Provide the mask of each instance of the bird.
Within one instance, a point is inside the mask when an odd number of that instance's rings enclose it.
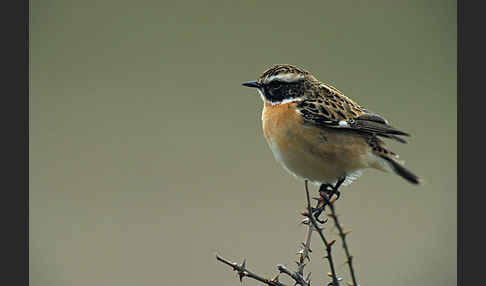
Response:
[[[405,144],[403,137],[410,137],[409,133],[401,131],[390,125],[384,117],[361,106],[333,86],[321,82],[308,71],[300,67],[287,64],[279,64],[266,69],[257,80],[241,83],[246,87],[255,88],[263,101],[262,122],[264,136],[276,160],[291,174],[308,182],[320,185],[320,191],[340,197],[339,187],[352,184],[366,169],[375,169],[396,174],[412,184],[419,184],[421,179],[404,166],[403,162],[398,159],[398,155],[387,148],[382,138],[391,139]]]

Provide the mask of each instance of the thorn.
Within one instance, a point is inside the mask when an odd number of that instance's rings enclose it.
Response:
[[[332,241],[328,243],[328,247],[331,247],[336,241],[337,240],[332,240]]]
[[[327,275],[332,278],[333,276],[331,272],[328,272]]]
[[[307,283],[311,282],[310,281],[311,272],[309,272],[305,280],[306,280]]]
[[[280,274],[279,272],[278,275],[277,273],[275,277],[270,280],[274,282],[279,282],[279,278]]]
[[[348,263],[348,264],[352,262],[353,260],[353,256],[349,256],[346,262],[344,263]]]
[[[345,236],[352,232],[352,231],[350,228],[349,230],[345,230],[343,233],[344,236],[345,234]]]
[[[247,274],[245,270],[246,268],[246,260],[245,258],[240,266],[236,265],[235,264],[235,269],[236,271],[237,269],[240,282],[242,282],[242,280],[246,275]]]
[[[351,282],[347,282],[347,285],[350,286],[356,286]]]
[[[243,272],[239,272],[238,274],[240,282],[242,282],[242,279],[245,277],[245,273]]]
[[[303,211],[300,213],[302,216],[309,217],[309,212],[307,211]]]
[[[297,253],[301,253],[302,251],[302,254],[304,250],[306,246],[307,245],[303,242],[301,242],[301,244],[304,249],[302,249]],[[311,252],[312,252],[312,250],[309,245],[308,251]]]

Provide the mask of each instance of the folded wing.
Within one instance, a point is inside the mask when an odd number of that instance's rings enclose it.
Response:
[[[305,122],[311,124],[324,127],[348,129],[383,137],[393,139],[402,143],[406,143],[406,141],[398,136],[411,136],[407,133],[399,130],[390,125],[386,119],[379,115],[368,111],[358,105],[350,99],[341,94],[335,89],[328,86],[324,85],[325,91],[322,96],[304,100],[297,105],[297,110],[302,116]]]

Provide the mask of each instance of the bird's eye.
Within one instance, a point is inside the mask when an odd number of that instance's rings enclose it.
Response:
[[[270,88],[276,90],[274,89],[278,89],[282,87],[282,83],[278,81],[273,81],[269,83],[269,86]]]

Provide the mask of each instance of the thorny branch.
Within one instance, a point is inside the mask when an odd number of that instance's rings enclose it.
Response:
[[[310,272],[304,278],[304,268],[306,265],[305,260],[310,261],[310,254],[312,251],[310,247],[311,239],[313,231],[316,230],[324,244],[327,254],[325,257],[329,263],[331,271],[327,275],[333,280],[327,286],[339,286],[339,281],[343,280],[337,276],[331,250],[331,246],[335,243],[335,240],[329,242],[324,235],[322,227],[320,228],[313,214],[313,209],[311,206],[307,180],[305,186],[307,202],[307,210],[301,214],[307,217],[301,222],[308,226],[305,242],[301,243],[303,248],[296,254],[299,254],[299,259],[297,262],[297,269],[295,272],[290,270],[282,264],[276,265],[279,272],[273,279],[267,279],[252,272],[246,268],[246,259],[241,265],[230,261],[216,254],[217,260],[233,268],[234,271],[237,271],[240,281],[245,277],[251,278],[270,286],[287,286],[279,281],[279,277],[282,273],[287,275],[295,281],[295,285],[310,286]],[[323,200],[326,205],[330,207],[332,213],[327,215],[332,217],[339,232],[347,258],[347,263],[349,266],[353,282],[350,286],[358,286],[355,275],[352,263],[353,258],[350,254],[345,238],[350,231],[344,231],[337,217],[334,205],[334,201],[330,201],[328,196],[324,193],[321,193],[321,204]]]
[[[306,223],[308,224],[308,229],[305,243],[302,243],[303,249],[302,249],[297,253],[300,254],[300,255],[298,263],[298,268],[297,272],[301,275],[303,275],[303,270],[306,264],[305,263],[305,259],[308,259],[310,262],[310,258],[309,254],[311,251],[310,247],[311,239],[313,231],[313,227],[309,224],[307,220],[305,220],[301,223],[307,224]]]
[[[305,186],[307,202],[308,213],[308,217],[310,221],[314,227],[318,232],[323,242],[326,249],[327,254],[326,257],[328,260],[330,267],[331,271],[330,276],[332,279],[332,285],[335,286],[339,286],[339,280],[336,273],[332,256],[331,247],[334,242],[335,241],[333,241],[329,243],[327,239],[325,237],[322,230],[318,225],[317,222],[312,213],[312,208],[311,208],[309,192],[308,187],[308,182],[306,179],[305,184]]]
[[[287,275],[293,279],[296,284],[304,286],[310,286],[310,272],[305,278],[303,272],[305,265],[305,260],[307,259],[310,261],[309,253],[311,252],[310,245],[313,229],[312,224],[306,223],[308,225],[308,229],[306,237],[306,241],[302,243],[303,248],[298,252],[299,256],[299,260],[297,261],[297,265],[298,269],[294,272],[290,270],[285,266],[281,264],[277,265],[277,267],[279,274],[283,273]],[[264,278],[250,271],[246,267],[246,260],[244,260],[242,264],[238,264],[230,261],[223,258],[218,255],[216,255],[217,260],[222,262],[232,267],[234,271],[237,271],[241,282],[243,277],[248,277],[259,281],[268,285],[275,286],[286,286],[278,281],[279,275],[271,279]]]
[[[351,231],[352,230],[348,230],[344,231],[342,225],[339,221],[338,216],[335,211],[334,202],[330,202],[329,199],[326,194],[322,193],[321,192],[321,196],[324,196],[324,198],[328,203],[329,201],[328,205],[332,213],[327,215],[331,217],[332,217],[337,228],[340,236],[347,259],[346,263],[348,264],[353,284],[353,286],[358,286],[352,262],[353,260],[353,256],[351,256],[346,240],[346,235],[350,233]]]
[[[238,264],[234,262],[232,262],[223,258],[218,255],[216,255],[216,259],[232,267],[234,269],[233,270],[237,271],[241,282],[244,276],[245,277],[249,277],[256,280],[261,282],[270,286],[286,286],[286,285],[279,282],[278,279],[278,274],[275,278],[271,279],[264,278],[252,272],[246,268],[246,260],[244,260],[242,264]]]

